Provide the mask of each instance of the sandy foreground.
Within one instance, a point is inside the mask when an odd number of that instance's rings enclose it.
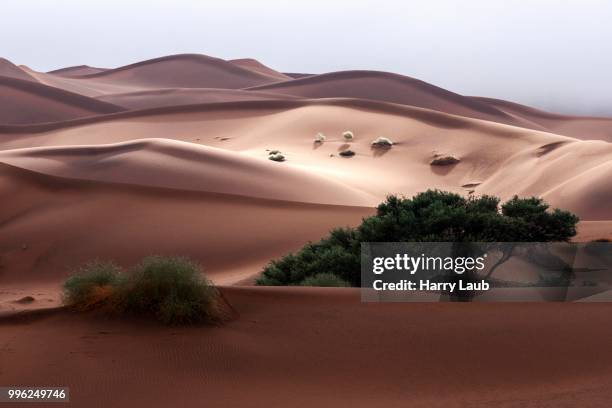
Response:
[[[612,119],[557,115],[506,101],[460,95],[402,75],[368,71],[350,71],[317,75],[282,74],[252,59],[227,61],[200,55],[177,55],[112,69],[80,66],[42,73],[0,58],[0,385],[66,385],[71,387],[73,406],[196,406],[229,407],[395,406],[608,407],[612,396],[612,355],[608,352],[612,331],[612,316],[609,304],[362,304],[356,289],[268,288],[251,286],[264,264],[325,235],[331,228],[358,225],[388,193],[409,196],[432,187],[464,194],[494,194],[505,200],[515,195],[544,197],[551,205],[573,211],[581,218],[576,242],[612,237]],[[149,254],[181,254],[197,259],[239,312],[240,318],[222,327],[170,328],[136,320],[123,321],[56,310],[61,304],[60,285],[73,268],[94,258],[110,259],[127,266]],[[370,142],[379,135],[392,139],[395,145],[389,150],[372,149]],[[432,159],[450,155],[461,161],[451,166],[431,166]],[[288,160],[279,163],[268,160],[270,150],[280,150]],[[318,131],[327,135],[324,144],[313,143]],[[346,148],[357,153],[349,159],[338,156]],[[348,129],[356,135],[351,142],[340,137]]]
[[[73,405],[94,407],[131,406],[298,407],[335,407],[350,402],[352,406],[431,407],[465,406],[486,407],[607,407],[612,396],[612,355],[608,350],[612,331],[611,305],[605,304],[360,304],[358,289],[244,288],[224,288],[224,293],[241,314],[239,319],[221,328],[168,328],[142,321],[120,321],[60,312],[23,321],[0,322],[2,337],[2,384],[70,384]]]

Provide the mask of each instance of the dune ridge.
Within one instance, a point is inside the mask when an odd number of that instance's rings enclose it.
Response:
[[[229,60],[229,62],[241,67],[278,80],[289,80],[293,78],[285,74],[279,72],[263,64],[259,61],[252,58],[243,58],[241,59],[237,59]]]
[[[193,191],[99,181],[72,179],[44,174],[1,163],[0,168],[0,198],[4,202],[0,224],[0,247],[4,271],[1,277],[3,284],[57,282],[66,277],[73,268],[89,260],[98,258],[111,259],[127,266],[150,254],[182,254],[201,261],[208,275],[217,282],[229,284],[251,277],[272,258],[300,247],[309,240],[316,239],[336,225],[356,225],[364,215],[371,213],[372,208],[294,202],[198,191]]]
[[[81,76],[80,79],[94,78],[122,82],[159,87],[209,87],[235,89],[273,82],[276,81],[268,74],[264,74],[221,59],[198,54],[178,54],[151,59],[96,73]]]
[[[78,66],[73,66],[61,68],[47,72],[48,74],[52,74],[64,76],[80,76],[98,73],[103,72],[108,70],[108,68],[101,68],[93,67],[86,65],[76,65]]]
[[[0,57],[0,77],[6,77],[24,80],[31,81],[37,81],[25,71],[8,60]]]
[[[170,88],[166,89],[159,89],[103,95],[95,98],[104,101],[125,107],[134,110],[186,105],[195,105],[207,103],[229,102],[251,100],[260,101],[274,99],[278,100],[289,99],[297,99],[298,97],[290,95],[275,94],[262,92],[229,89],[209,88]]]
[[[125,110],[116,105],[45,85],[37,82],[15,78],[0,76],[0,125],[27,125],[51,122],[61,122],[75,118],[100,115],[119,112]]]
[[[291,165],[282,166],[269,160],[261,160],[236,152],[169,139],[140,139],[111,145],[65,146],[43,147],[0,151],[0,162],[53,176],[195,191],[231,194],[251,197],[310,203],[361,206],[371,206],[377,203],[376,198],[360,191]],[[287,187],[299,184],[299,189]]]

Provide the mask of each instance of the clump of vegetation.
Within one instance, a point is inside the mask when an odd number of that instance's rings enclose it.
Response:
[[[549,206],[540,198],[513,198],[500,206],[500,201],[497,197],[487,196],[465,198],[457,194],[435,190],[429,190],[409,198],[402,198],[391,195],[377,207],[377,213],[373,216],[364,218],[361,225],[356,228],[333,229],[328,236],[317,242],[309,243],[299,251],[273,261],[265,267],[261,276],[256,283],[260,285],[299,285],[306,279],[323,272],[332,274],[354,286],[360,286],[360,250],[362,242],[536,242],[567,241],[576,234],[577,217],[570,212],[557,209],[549,210]]]
[[[393,146],[393,142],[388,138],[384,137],[379,137],[370,143],[373,147],[382,148],[389,148]]]
[[[268,153],[268,155],[274,155],[281,154],[281,151],[279,150],[270,150]]]
[[[348,287],[351,285],[337,276],[333,274],[329,273],[319,273],[315,275],[304,279],[301,283],[302,286],[327,287]]]
[[[342,135],[344,139],[346,142],[350,142],[354,140],[354,135],[352,131],[344,131]]]
[[[355,155],[356,153],[353,151],[349,149],[345,150],[344,150],[340,152],[339,151],[339,155],[343,157],[351,157]]]
[[[150,315],[167,324],[188,324],[204,322],[213,322],[219,320],[219,293],[212,283],[201,275],[199,265],[188,259],[179,257],[170,257],[152,256],[144,259],[135,269],[128,279],[121,293],[121,303],[125,311],[139,315]]]
[[[229,306],[220,293],[213,284],[201,275],[199,265],[186,258],[153,256],[146,258],[129,273],[125,273],[115,264],[108,262],[96,262],[87,264],[66,280],[64,287],[64,302],[70,307],[80,310],[100,309],[109,313],[152,317],[167,324],[219,323],[226,319]]]
[[[286,159],[284,155],[280,153],[276,153],[278,154],[272,154],[268,156],[268,159],[273,161],[280,162],[284,162]]]
[[[85,264],[77,269],[64,283],[63,299],[65,303],[79,310],[88,310],[99,306],[108,302],[112,295],[116,293],[117,289],[121,287],[126,280],[121,268],[112,262],[96,260]]]
[[[326,140],[326,136],[322,133],[318,133],[315,135],[314,142],[317,143],[322,143]]]
[[[452,165],[456,164],[460,162],[460,160],[450,155],[446,155],[448,156],[443,156],[435,157],[430,163],[430,165],[435,166],[441,166]]]

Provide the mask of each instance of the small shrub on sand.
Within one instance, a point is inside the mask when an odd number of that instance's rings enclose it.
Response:
[[[314,142],[317,143],[322,143],[326,140],[326,136],[322,133],[318,133],[315,135]]]
[[[347,287],[351,286],[348,282],[331,273],[320,273],[313,276],[307,278],[302,281],[301,286],[327,287]]]
[[[268,155],[276,155],[281,154],[281,151],[279,150],[270,150],[268,153]]]
[[[356,153],[354,151],[350,150],[345,150],[340,152],[339,151],[339,155],[343,157],[351,157],[355,155]]]
[[[350,142],[354,140],[354,136],[353,132],[349,131],[344,131],[342,135],[345,141]]]
[[[150,315],[167,324],[187,324],[205,322],[214,322],[220,319],[218,303],[219,293],[212,283],[201,275],[199,265],[188,259],[179,257],[170,257],[152,256],[144,259],[130,276],[121,292],[121,303],[125,311],[140,315]]]
[[[388,148],[392,147],[393,143],[391,140],[385,137],[379,137],[370,143],[373,147],[384,148]]]
[[[268,159],[273,161],[280,162],[284,162],[286,159],[284,155],[279,153],[280,154],[274,154],[269,156]]]
[[[434,158],[430,163],[430,165],[435,166],[443,166],[452,165],[456,164],[460,162],[460,160],[454,157],[455,156],[442,156]]]
[[[79,310],[87,310],[99,306],[107,301],[116,288],[122,285],[125,280],[125,278],[120,267],[111,262],[105,261],[92,261],[77,269],[74,274],[65,281],[63,288],[63,297],[66,304],[70,305]]]
[[[217,289],[205,278],[200,273],[199,265],[185,258],[153,256],[146,258],[128,274],[124,274],[119,267],[107,262],[97,262],[86,265],[74,275],[67,279],[64,285],[64,303],[78,310],[88,310],[97,308],[109,313],[152,317],[167,324],[220,323],[228,317],[227,313],[231,308]]]

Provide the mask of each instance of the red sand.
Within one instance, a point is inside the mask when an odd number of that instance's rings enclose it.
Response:
[[[609,351],[609,340],[612,335],[612,305],[598,304],[360,304],[357,289],[275,288],[226,288],[224,293],[241,314],[239,319],[220,328],[168,328],[142,321],[121,321],[62,313],[26,321],[1,322],[2,350],[1,384],[41,384],[70,385],[73,405],[92,407],[166,406],[257,407],[336,407],[349,402],[354,407],[525,407],[607,407],[612,395],[612,355]]]

